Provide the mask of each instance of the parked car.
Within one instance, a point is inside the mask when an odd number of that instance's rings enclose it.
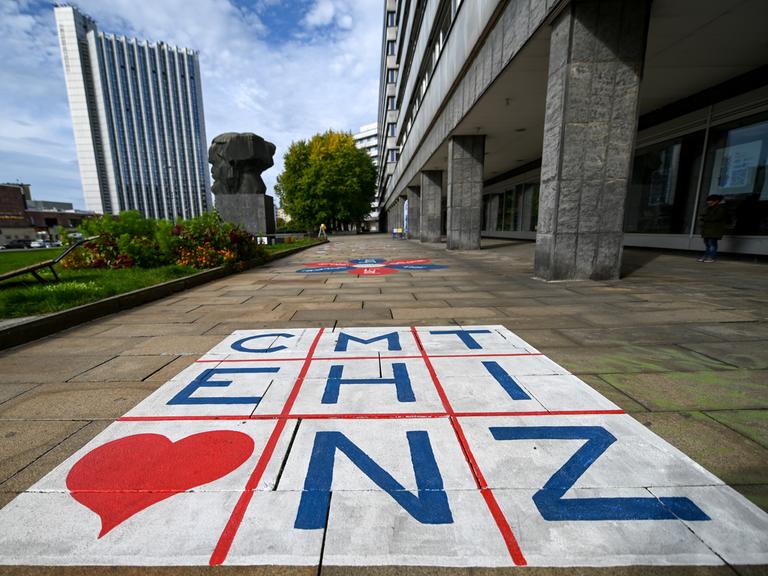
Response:
[[[27,240],[21,239],[13,239],[6,244],[6,248],[11,249],[20,249],[27,248],[29,243]]]
[[[41,240],[33,240],[29,245],[30,248],[43,248],[47,247],[45,242]]]

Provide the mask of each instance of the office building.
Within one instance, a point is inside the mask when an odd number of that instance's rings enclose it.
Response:
[[[731,215],[730,231],[721,243],[721,251],[768,255],[768,53],[764,41],[764,23],[768,21],[768,3],[758,0],[435,0],[431,1],[385,0],[379,109],[380,207],[389,229],[403,224],[406,198],[411,226],[423,241],[439,241],[444,234],[448,249],[479,249],[481,237],[536,239],[535,274],[544,279],[605,279],[618,277],[623,246],[702,250],[699,220],[709,194],[723,195]]]
[[[60,4],[54,7],[86,208],[97,212],[115,214],[127,210],[138,210],[148,217],[173,219],[194,217],[212,208],[198,54],[193,50],[106,34],[98,30],[95,21],[72,6]]]
[[[375,122],[361,126],[359,132],[353,135],[356,147],[364,149],[372,159],[374,166],[378,167],[379,163],[378,144],[379,146],[378,124]],[[371,211],[365,218],[365,225],[368,231],[378,231],[379,211],[379,202],[378,197],[372,202]]]
[[[365,150],[371,158],[376,166],[378,166],[378,135],[377,122],[372,123],[361,126],[359,131],[353,135],[354,142],[356,147]]]

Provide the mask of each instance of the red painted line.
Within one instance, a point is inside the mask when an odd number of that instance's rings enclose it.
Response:
[[[253,490],[257,487],[265,471],[287,422],[285,417],[289,414],[298,394],[311,364],[313,355],[325,328],[320,328],[313,342],[292,390],[281,412],[279,419],[246,485],[244,490],[235,506],[227,524],[224,529],[209,561],[210,566],[220,565],[225,561],[237,532],[241,524],[253,494]]]
[[[604,410],[570,410],[548,411],[524,411],[516,412],[512,411],[506,412],[457,412],[453,413],[454,416],[459,417],[508,416],[551,416],[574,415],[592,415],[615,414],[625,414],[625,411],[620,409],[606,409]]]
[[[485,412],[429,412],[421,413],[417,412],[395,413],[332,413],[322,414],[318,413],[292,414],[285,415],[277,414],[230,415],[210,416],[197,415],[181,416],[124,416],[117,419],[118,422],[190,421],[209,421],[224,420],[228,421],[259,420],[332,419],[402,419],[425,418],[437,418],[453,416],[457,418],[486,417],[515,417],[522,416],[526,417],[576,415],[598,415],[625,414],[625,410],[617,409],[611,410],[571,410],[549,411],[507,411]]]
[[[238,359],[201,359],[194,361],[197,363],[219,363],[236,362],[240,363],[255,362],[272,362],[295,361],[306,361],[305,356],[300,358],[260,358]]]
[[[384,360],[405,359],[421,359],[422,355],[382,355],[381,357],[377,356],[353,356],[315,357],[312,361],[340,361],[363,360],[379,360],[380,358]],[[480,353],[478,354],[452,354],[430,355],[430,358],[452,358],[495,357],[512,357],[543,356],[543,353]],[[221,359],[201,359],[196,361],[196,363],[238,363],[261,362],[305,361],[305,358],[276,358]]]
[[[228,420],[247,420],[251,418],[250,414],[244,415],[229,415],[207,416],[198,415],[180,416],[124,416],[117,419],[118,422],[173,421],[195,421]]]
[[[461,358],[484,357],[513,357],[536,356],[544,356],[544,353],[478,353],[476,354],[451,354],[433,355],[429,355],[429,358]]]
[[[435,412],[431,413],[370,413],[372,414],[358,413],[328,414],[292,414],[287,418],[312,419],[403,419],[426,418],[436,418],[447,417],[449,414],[442,412]]]
[[[439,380],[430,359],[425,350],[415,327],[411,327],[412,333],[422,354],[423,359],[442,402],[445,410],[449,416],[455,433],[478,486],[492,516],[498,527],[514,563],[518,566],[526,566],[527,562],[521,550],[512,530],[499,505],[493,493],[489,488],[467,441],[460,423],[456,417],[455,413]]]
[[[306,358],[251,358],[247,359],[233,359],[211,360],[197,360],[196,363],[237,363],[260,362],[270,362],[277,363],[285,361],[304,361]],[[339,356],[337,357],[319,357],[313,358],[313,361],[339,361],[362,360],[379,360],[380,356],[366,356],[346,357]],[[393,355],[391,356],[381,356],[381,359],[387,360],[394,359],[420,359],[421,355]]]

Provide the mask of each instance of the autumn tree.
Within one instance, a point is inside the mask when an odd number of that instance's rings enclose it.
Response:
[[[282,207],[299,226],[313,229],[324,223],[331,229],[338,229],[351,224],[358,224],[370,211],[375,192],[376,169],[371,159],[365,151],[356,147],[351,133],[330,130],[322,134],[316,134],[308,141],[300,140],[292,143],[284,157],[284,169],[277,179],[275,190]]]

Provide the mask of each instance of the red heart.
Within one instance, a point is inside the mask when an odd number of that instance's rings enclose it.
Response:
[[[100,516],[102,524],[99,538],[130,517],[148,507],[173,495],[216,480],[235,470],[249,458],[254,448],[253,439],[246,434],[235,431],[210,431],[192,435],[175,442],[160,434],[141,434],[124,437],[99,446],[81,458],[69,471],[66,484],[73,498]]]

